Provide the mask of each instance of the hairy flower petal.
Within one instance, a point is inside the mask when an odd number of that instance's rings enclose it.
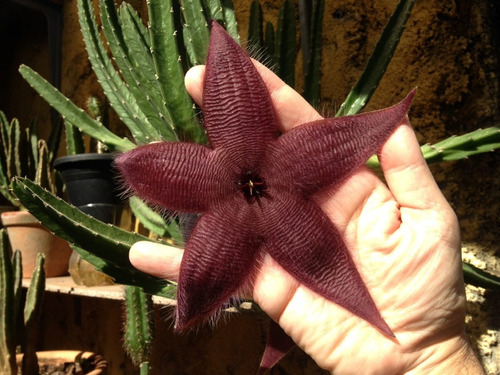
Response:
[[[204,122],[210,147],[181,143],[165,143],[142,146],[118,158],[117,166],[133,191],[146,200],[174,210],[203,212],[187,244],[180,269],[176,329],[181,330],[209,317],[248,282],[262,252],[266,251],[285,269],[305,286],[369,322],[389,336],[394,335],[379,313],[337,229],[310,196],[318,190],[341,183],[379,149],[404,118],[409,108],[414,92],[395,107],[355,116],[327,119],[301,125],[278,137],[278,126],[271,100],[264,83],[247,55],[217,23],[213,22],[204,84],[203,105]],[[284,339],[282,348],[273,347],[264,364],[274,362],[292,342]]]
[[[212,201],[225,194],[233,187],[229,183],[230,179],[227,175],[225,165],[211,149],[197,144],[185,143],[159,142],[139,147],[118,157],[115,162],[116,166],[133,191],[148,202],[170,209],[186,212],[204,212]]]
[[[252,171],[257,168],[265,150],[266,142],[277,137],[277,125],[271,101],[265,85],[249,58],[224,30],[221,26],[214,22],[212,26],[210,43],[205,77],[203,105],[204,121],[210,143],[214,149],[225,147],[232,155],[233,159],[244,168]]]
[[[186,247],[180,269],[177,299],[177,313],[176,330],[182,330],[214,314],[245,282],[253,271],[255,260],[261,244],[261,239],[255,232],[254,222],[255,218],[254,206],[244,205],[238,205],[237,201],[242,199],[238,194],[227,198],[219,207],[204,214],[198,222]]]
[[[287,188],[298,189],[308,195],[334,184],[339,184],[349,175],[363,165],[370,156],[376,153],[381,146],[401,123],[406,116],[415,92],[413,90],[403,101],[396,105],[391,107],[358,115],[326,119],[302,125],[284,134],[275,142],[267,156],[264,169],[269,172],[268,184]]]
[[[381,316],[353,262],[347,249],[338,231],[319,207],[311,201],[298,199],[296,195],[283,193],[274,199],[272,208],[264,207],[263,216],[267,235],[264,249],[286,270],[300,282],[313,291],[345,308],[354,314],[366,320],[388,335],[394,335]]]

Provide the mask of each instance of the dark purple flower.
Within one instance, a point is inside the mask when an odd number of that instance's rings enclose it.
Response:
[[[251,281],[263,253],[267,253],[296,279],[313,291],[336,303],[369,322],[389,336],[394,335],[378,311],[354,264],[338,231],[311,196],[320,190],[340,184],[365,163],[368,158],[377,151],[406,116],[413,96],[413,92],[398,105],[378,111],[352,116],[326,119],[301,125],[281,135],[269,94],[263,81],[246,54],[219,25],[213,22],[205,76],[203,106],[204,122],[210,145],[206,146],[192,143],[168,142],[155,143],[139,147],[119,157],[115,163],[133,192],[147,201],[172,210],[202,213],[186,246],[179,275],[176,329],[182,330],[214,314],[228,299]]]

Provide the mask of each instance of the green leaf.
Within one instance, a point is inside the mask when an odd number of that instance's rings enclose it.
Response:
[[[362,74],[335,116],[341,116],[352,115],[361,111],[368,102],[372,94],[377,87],[385,72],[391,60],[405,27],[413,6],[414,0],[401,0],[390,18],[373,51]]]

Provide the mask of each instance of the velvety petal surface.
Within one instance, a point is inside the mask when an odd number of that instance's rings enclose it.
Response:
[[[273,198],[273,205],[263,206],[263,213],[262,217],[266,228],[266,240],[264,249],[286,270],[300,282],[313,291],[334,302],[369,322],[387,335],[394,335],[381,316],[353,262],[340,234],[320,208],[312,201],[301,199],[293,194],[283,193]]]
[[[234,188],[230,181],[225,164],[221,157],[208,148],[197,144],[187,143],[159,142],[138,147],[131,151],[121,155],[116,159],[115,164],[132,191],[147,201],[172,210],[187,212],[205,212],[210,202],[226,194],[229,189]]]
[[[365,163],[370,156],[376,153],[383,144],[400,124],[408,112],[415,91],[412,91],[403,101],[394,106],[380,110],[352,116],[325,119],[302,125],[282,135],[273,145],[265,160],[264,167],[267,173],[266,178],[269,184],[286,188],[298,189],[307,195],[326,187],[340,183],[349,175]]]
[[[262,240],[255,232],[255,217],[254,206],[237,204],[243,200],[239,194],[227,198],[220,206],[204,214],[198,222],[186,247],[180,269],[177,297],[177,313],[176,330],[182,330],[214,314],[245,282],[252,272]]]
[[[203,105],[204,121],[210,143],[214,149],[224,146],[232,155],[234,160],[244,169],[254,171],[261,159],[266,146],[266,142],[277,137],[277,126],[273,108],[265,84],[248,56],[224,30],[221,26],[213,21],[205,75]]]

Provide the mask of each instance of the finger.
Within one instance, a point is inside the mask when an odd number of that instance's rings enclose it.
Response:
[[[174,281],[178,280],[179,269],[183,254],[183,250],[181,249],[157,243],[145,241],[141,241],[134,244],[131,248],[129,254],[130,261],[135,268],[141,271],[160,278]]]
[[[406,118],[402,124],[387,141],[380,151],[379,159],[388,186],[396,200],[401,206],[419,209],[425,209],[436,208],[436,205],[447,205],[445,199],[435,181],[429,168],[422,155],[418,141],[412,129],[408,118]]]
[[[271,99],[278,121],[282,127],[281,131],[286,131],[300,124],[317,120],[322,118],[318,113],[306,100],[271,71],[263,65],[256,61],[252,60],[258,72],[262,77],[270,95]],[[198,105],[202,106],[203,90],[203,82],[205,71],[205,66],[199,65],[190,69],[185,76],[185,85],[188,92]]]

